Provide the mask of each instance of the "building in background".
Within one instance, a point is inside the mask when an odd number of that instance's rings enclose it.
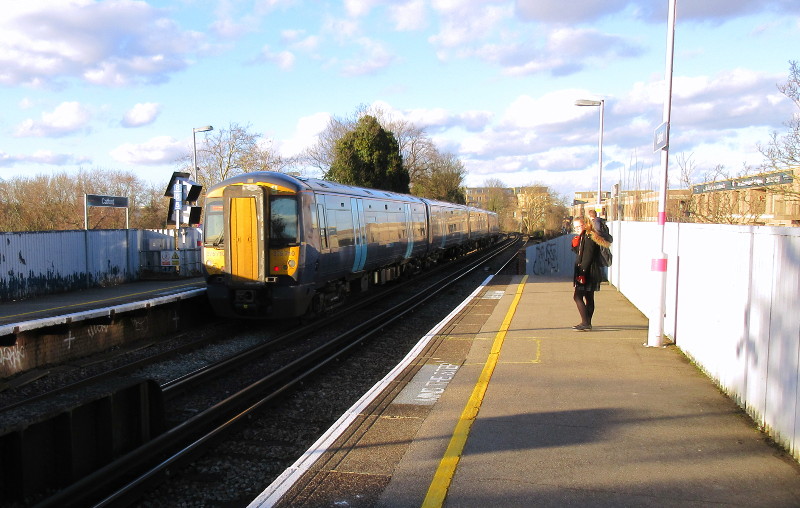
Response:
[[[569,210],[562,201],[549,187],[542,185],[531,185],[519,187],[477,187],[465,189],[466,200],[468,205],[490,210],[498,213],[501,227],[504,231],[518,231],[526,234],[539,235],[543,237],[550,237],[561,233],[565,218],[569,215]]]
[[[734,179],[701,183],[689,189],[669,190],[667,194],[667,222],[684,222],[784,226],[800,226],[800,181],[796,180],[800,167],[784,171],[765,173]],[[621,192],[616,184],[613,191],[604,196],[598,214],[608,220],[622,220],[652,222],[657,221],[659,192],[654,190],[626,190]],[[589,209],[596,208],[596,192],[576,192],[571,211],[573,216],[586,215]]]

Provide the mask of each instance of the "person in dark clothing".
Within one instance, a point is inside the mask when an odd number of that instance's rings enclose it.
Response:
[[[602,271],[598,261],[600,245],[608,247],[609,243],[595,232],[591,221],[578,216],[573,222],[575,236],[572,242],[572,248],[576,255],[573,280],[575,289],[573,297],[581,318],[581,322],[573,327],[576,331],[588,331],[592,329],[592,319],[595,309],[594,292],[599,291],[602,278]]]

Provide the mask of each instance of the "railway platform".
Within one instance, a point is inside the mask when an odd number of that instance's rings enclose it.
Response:
[[[0,301],[0,378],[12,376],[45,365],[71,360],[108,348],[121,345],[152,335],[179,330],[185,324],[202,319],[210,313],[205,297],[205,285],[202,277],[177,280],[149,280],[49,295],[15,301]]]
[[[106,308],[123,307],[141,302],[153,304],[158,302],[161,297],[204,290],[205,285],[203,277],[196,277],[182,280],[146,280],[104,287],[99,287],[78,291],[72,291],[19,300],[0,302],[0,328],[35,326],[48,326],[52,320],[57,320],[65,316],[75,315],[77,317],[84,313],[89,313]]]
[[[419,344],[409,357],[337,422],[313,447],[249,506],[452,507],[611,506],[800,506],[800,466],[758,430],[751,419],[685,358],[676,347],[647,348],[647,319],[614,288],[605,284],[597,295],[593,331],[581,332],[571,329],[578,321],[570,281],[519,277],[491,280]]]

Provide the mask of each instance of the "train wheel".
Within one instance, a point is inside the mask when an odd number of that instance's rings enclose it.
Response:
[[[324,314],[326,310],[325,300],[322,294],[316,293],[312,299],[310,307],[311,314],[314,316],[319,316]]]

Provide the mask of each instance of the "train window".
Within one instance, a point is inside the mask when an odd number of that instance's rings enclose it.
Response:
[[[220,199],[208,199],[205,204],[204,237],[205,245],[221,246],[224,236],[223,201]]]
[[[320,249],[325,249],[329,248],[328,235],[327,225],[324,206],[322,203],[317,205],[318,214],[318,218],[320,237]]]
[[[272,196],[270,202],[270,241],[272,244],[285,245],[297,243],[298,229],[297,199],[293,196]]]

